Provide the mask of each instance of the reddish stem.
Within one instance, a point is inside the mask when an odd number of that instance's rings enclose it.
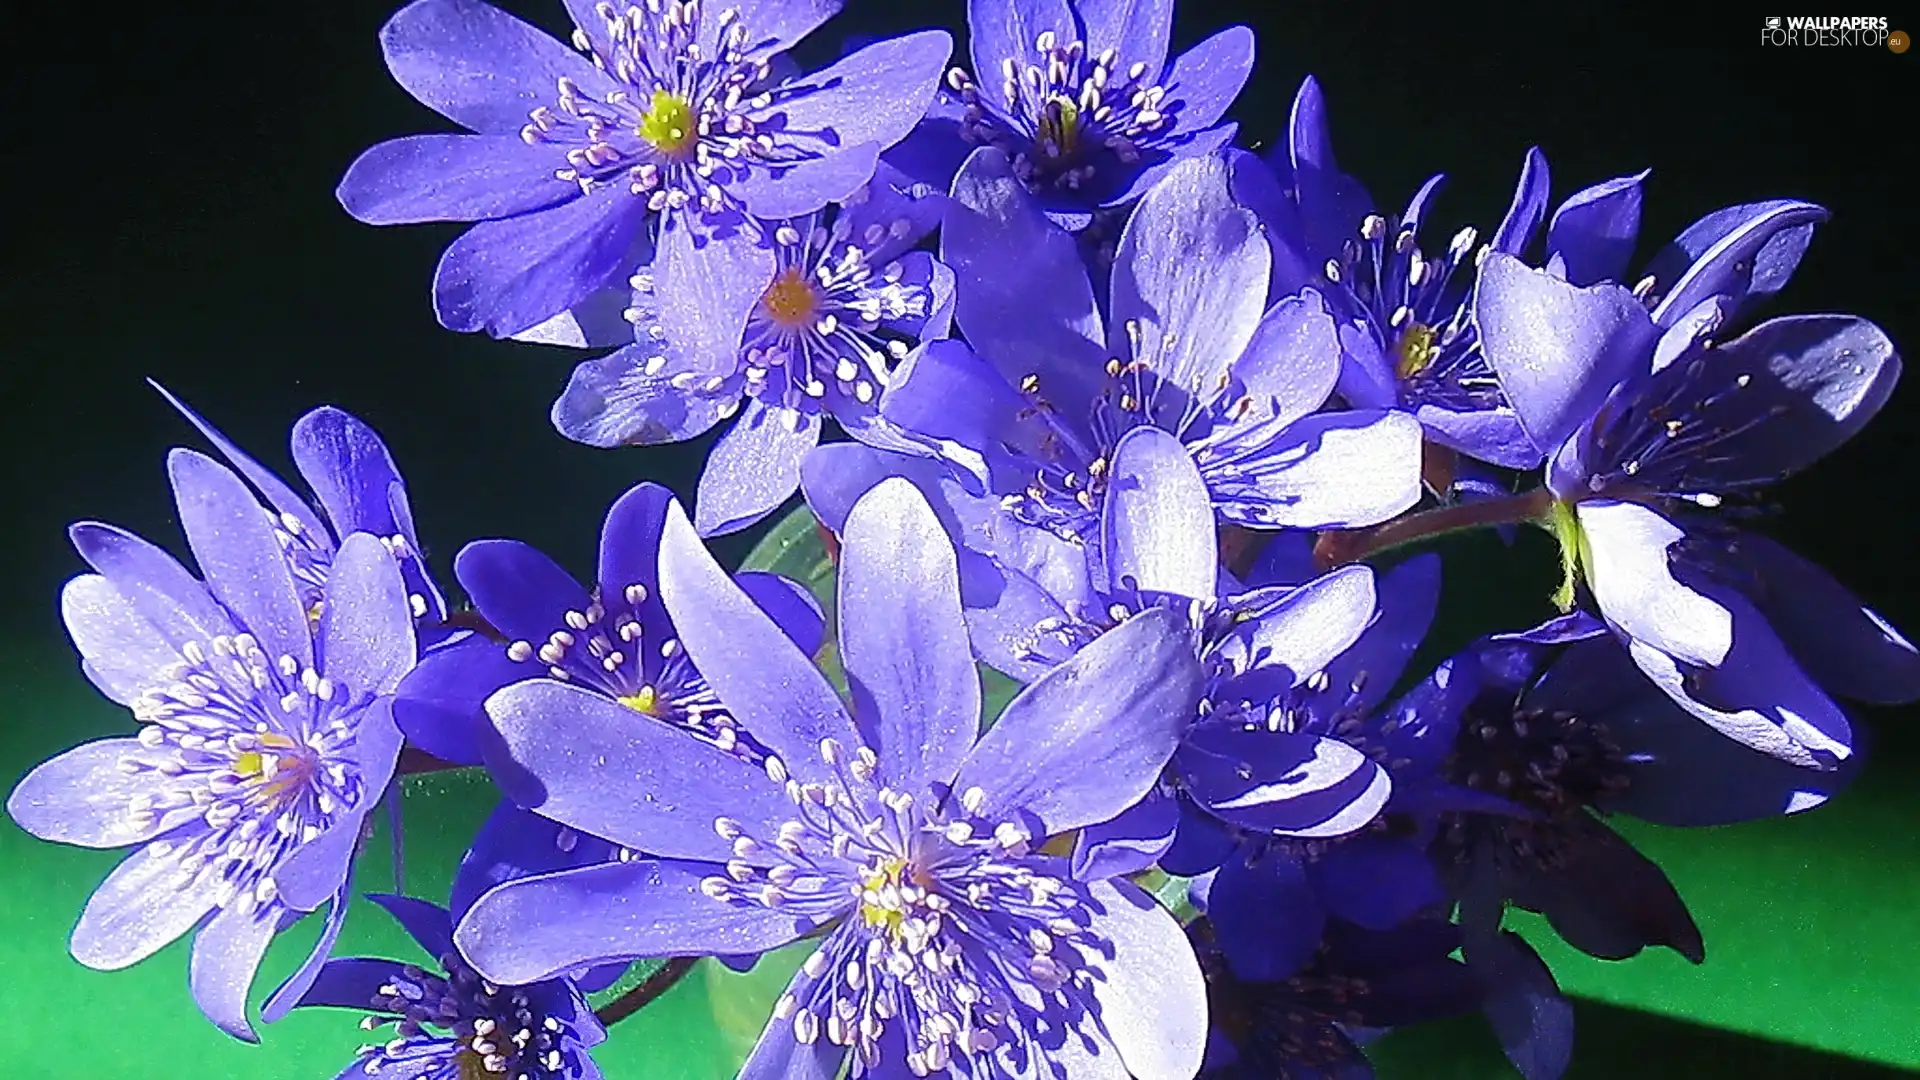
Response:
[[[1460,504],[1407,514],[1382,524],[1365,529],[1322,532],[1313,548],[1316,562],[1322,570],[1359,561],[1384,551],[1447,534],[1469,529],[1541,520],[1552,502],[1552,494],[1543,486],[1515,496]]]

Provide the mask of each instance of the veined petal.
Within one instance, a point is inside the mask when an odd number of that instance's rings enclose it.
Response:
[[[1341,344],[1334,322],[1318,292],[1308,289],[1282,299],[1264,313],[1244,351],[1229,369],[1244,396],[1252,400],[1244,419],[1285,427],[1319,409],[1333,392],[1341,370]]]
[[[1100,1021],[1131,1075],[1139,1080],[1189,1080],[1201,1066],[1207,1034],[1206,986],[1191,945],[1173,917],[1137,886],[1125,881],[1102,881],[1086,886],[1090,899],[1099,906],[1089,925],[1093,933],[1113,944],[1113,957],[1090,957]]]
[[[406,590],[395,556],[372,534],[361,532],[347,536],[334,560],[326,584],[319,628],[322,669],[327,677],[342,682],[355,694],[391,694],[415,661],[414,623]]]
[[[543,209],[581,197],[579,187],[555,179],[554,172],[568,166],[560,147],[551,145],[529,146],[517,135],[422,134],[378,142],[355,159],[336,188],[336,198],[355,220],[371,225],[494,220]]]
[[[179,650],[148,622],[108,579],[98,574],[83,574],[69,580],[61,592],[62,619],[81,657],[88,676],[110,700],[128,706],[153,687],[180,658]]]
[[[1732,617],[1724,607],[1675,578],[1669,566],[1668,548],[1685,536],[1684,530],[1658,512],[1641,504],[1595,499],[1577,504],[1576,513],[1591,553],[1588,582],[1602,616],[1627,637],[1691,665],[1709,667],[1721,664],[1734,644]]]
[[[265,509],[238,476],[204,455],[182,448],[169,453],[168,464],[182,526],[211,593],[235,614],[269,657],[291,656],[303,667],[312,667],[315,658],[308,613],[300,601],[290,568]]]
[[[1160,82],[1166,90],[1166,99],[1179,105],[1170,115],[1173,122],[1169,133],[1177,137],[1160,148],[1193,155],[1208,154],[1232,141],[1232,132],[1217,143],[1195,137],[1215,125],[1230,108],[1251,74],[1255,58],[1255,33],[1247,26],[1231,26],[1206,38],[1176,58]],[[1178,136],[1185,136],[1195,145],[1181,146]],[[1127,63],[1127,54],[1122,52],[1121,63]],[[1151,189],[1136,185],[1135,192]]]
[[[531,109],[555,102],[558,79],[565,77],[577,83],[585,96],[600,100],[617,85],[581,55],[536,28],[481,0],[418,0],[397,12],[379,34],[387,64],[395,79],[417,99],[457,123],[479,132],[512,134],[524,127]]]
[[[39,765],[19,781],[7,798],[6,810],[20,828],[39,839],[93,848],[113,848],[143,842],[200,815],[192,806],[136,815],[132,805],[135,800],[154,795],[178,785],[178,779],[154,767],[173,759],[175,751],[146,748],[135,738],[106,738],[85,743]],[[146,767],[129,772],[122,764]]]
[[[1261,689],[1255,697],[1271,697],[1326,669],[1327,665],[1359,641],[1378,613],[1374,570],[1366,565],[1344,566],[1303,584],[1253,618],[1240,624],[1217,648],[1220,656],[1245,673],[1234,683],[1257,682]]]
[[[1662,326],[1710,296],[1727,296],[1736,307],[1747,307],[1764,299],[1785,286],[1810,242],[1814,227],[1829,217],[1824,207],[1793,200],[1774,200],[1725,208],[1703,218],[1685,230],[1649,264],[1649,273],[1658,282],[1674,282],[1653,310],[1654,320]]]
[[[551,424],[565,437],[590,446],[605,448],[633,445],[651,445],[684,441],[705,433],[740,406],[738,393],[708,393],[680,387],[671,376],[647,374],[653,357],[659,356],[664,367],[665,355],[654,344],[634,344],[577,364],[564,391],[554,402],[550,412]]]
[[[1218,554],[1212,504],[1204,481],[1188,452],[1175,436],[1159,428],[1142,426],[1123,436],[1113,450],[1109,485],[1101,522],[1102,563],[1108,579],[1104,591],[1115,593],[1130,591],[1211,601],[1218,587]]]
[[[1174,759],[1196,801],[1220,818],[1247,830],[1306,838],[1344,836],[1368,825],[1386,804],[1392,787],[1386,771],[1355,747],[1338,740],[1303,733],[1235,730],[1216,725],[1195,729]]]
[[[1347,410],[1309,415],[1279,431],[1254,448],[1235,448],[1224,463],[1202,453],[1198,458],[1222,518],[1257,528],[1351,528],[1382,522],[1413,506],[1420,498],[1421,429],[1414,417],[1398,410]],[[1247,442],[1259,442],[1259,435],[1245,435]]]
[[[1612,179],[1574,193],[1555,211],[1548,232],[1549,252],[1563,263],[1567,280],[1578,287],[1621,278],[1638,237],[1641,214],[1641,185],[1651,170],[1644,170],[1639,173]]]
[[[214,910],[216,891],[211,882],[201,881],[183,873],[175,851],[162,854],[152,846],[144,846],[123,860],[91,895],[73,931],[69,951],[78,962],[96,970],[108,971],[126,968],[155,953],[195,927],[208,912]]]
[[[1067,0],[968,0],[967,11],[972,67],[975,74],[983,80],[1000,78],[1004,61],[1029,62],[1035,57],[1035,43],[1041,33],[1051,31],[1061,44],[1078,39],[1076,20]]]
[[[701,475],[695,502],[695,523],[700,536],[709,537],[734,532],[758,522],[785,502],[798,489],[800,459],[818,443],[822,426],[820,414],[771,405],[750,398],[736,423],[723,434],[711,450]]]
[[[247,1017],[247,1002],[250,986],[276,930],[278,922],[270,909],[235,906],[219,910],[194,938],[189,969],[190,990],[201,1011],[223,1032],[246,1043],[259,1042]]]

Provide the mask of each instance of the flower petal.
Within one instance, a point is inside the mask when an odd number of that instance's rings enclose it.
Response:
[[[1649,274],[1659,282],[1674,282],[1653,310],[1654,321],[1663,326],[1711,296],[1726,296],[1736,308],[1751,307],[1785,286],[1810,242],[1814,226],[1826,220],[1829,212],[1814,204],[1792,200],[1774,200],[1725,208],[1701,219],[1685,230],[1649,264]]]
[[[1202,454],[1198,458],[1221,517],[1254,528],[1349,528],[1382,522],[1412,507],[1420,497],[1421,428],[1412,416],[1397,410],[1347,410],[1309,415],[1279,431],[1250,433],[1241,437],[1256,447],[1235,447],[1224,462]]]
[[[1151,868],[1174,843],[1181,818],[1178,797],[1165,793],[1156,785],[1137,803],[1108,822],[1090,825],[1079,831],[1072,858],[1072,874],[1077,880],[1091,881],[1134,874]]]
[[[1636,174],[1615,178],[1576,192],[1556,209],[1548,230],[1548,250],[1563,264],[1567,280],[1578,287],[1621,278],[1631,257],[1638,237],[1641,214],[1641,184],[1650,173],[1649,169]]]
[[[144,539],[116,527],[93,522],[79,522],[69,528],[69,535],[78,553],[99,572],[122,603],[111,606],[98,586],[85,586],[84,608],[74,610],[91,624],[83,631],[72,617],[67,624],[90,663],[122,669],[129,678],[141,676],[131,656],[119,664],[105,651],[109,640],[124,648],[129,637],[158,637],[175,654],[189,640],[204,645],[214,637],[238,632],[231,614],[218,603],[203,582],[191,574],[170,555]],[[136,621],[124,629],[112,630],[105,623],[111,618],[131,618]],[[89,655],[82,638],[99,638],[103,652]],[[169,666],[179,657],[172,655],[161,667]],[[162,668],[146,669],[148,679]]]
[[[362,799],[328,824],[326,831],[292,849],[271,872],[281,903],[298,911],[313,911],[339,894],[349,877],[351,865],[361,840],[361,825],[385,794],[398,762],[402,739],[391,717],[391,698],[381,698],[347,721],[356,731],[355,753],[363,791]]]
[[[124,969],[155,953],[195,927],[208,912],[214,910],[216,890],[208,883],[190,879],[184,886],[175,883],[181,872],[177,850],[161,854],[152,846],[144,846],[123,860],[91,895],[73,931],[69,949],[76,960],[91,969],[106,971]]]
[[[270,659],[291,655],[302,667],[312,667],[314,655],[309,616],[297,593],[290,567],[265,510],[239,477],[204,454],[177,448],[169,454],[168,463],[181,524],[210,590],[255,637]]]
[[[255,1043],[259,1041],[248,1019],[247,999],[251,984],[278,926],[270,909],[234,906],[219,910],[194,938],[189,969],[190,989],[198,1007],[221,1031],[244,1042]]]
[[[1041,33],[1051,31],[1060,45],[1079,39],[1074,15],[1067,0],[967,0],[971,69],[982,80],[1000,79],[1004,62],[1010,60],[1024,65],[1036,59],[1035,44]]]
[[[586,445],[603,448],[681,442],[703,434],[739,407],[738,394],[709,393],[681,388],[669,377],[646,374],[650,357],[661,354],[655,345],[629,344],[605,356],[580,362],[574,369],[567,386],[551,407],[550,421],[563,436]]]
[[[1155,423],[1173,430],[1188,411],[1215,398],[1229,366],[1246,348],[1265,309],[1271,256],[1255,215],[1237,204],[1231,191],[1228,164],[1217,156],[1184,160],[1141,199],[1122,232],[1113,268],[1108,339],[1109,354],[1149,365],[1154,377],[1172,385],[1156,396]],[[1217,272],[1191,273],[1196,263]]]
[[[1490,241],[1491,250],[1523,257],[1545,214],[1551,183],[1548,162],[1538,146],[1529,148],[1523,160],[1523,167],[1508,209]]]
[[[315,943],[299,967],[268,996],[261,1008],[261,1019],[268,1023],[274,1023],[286,1017],[318,978],[336,945],[346,917],[352,892],[350,877],[329,900],[329,910]]]
[[[276,475],[243,451],[214,426],[156,381],[149,379],[148,383],[214,445],[241,476],[264,496],[271,507],[283,514],[291,514],[316,542],[332,543],[332,538],[325,524],[299,494],[295,492]]]
[[[434,307],[442,325],[462,333],[484,330],[497,339],[523,332],[570,308],[630,274],[645,261],[644,205],[629,195],[622,184],[612,184],[553,207],[508,218],[480,222],[454,241],[441,256],[433,283]]]
[[[1327,916],[1299,861],[1274,854],[1250,863],[1243,857],[1228,858],[1215,876],[1207,900],[1207,916],[1217,932],[1218,941],[1230,969],[1240,979],[1255,982],[1277,982],[1289,978],[1307,965],[1319,945]]]
[[[1323,857],[1307,865],[1306,870],[1319,898],[1331,916],[1367,929],[1383,931],[1398,927],[1421,910],[1448,900],[1431,861],[1417,844],[1396,837],[1363,835],[1331,848]]]
[[[1206,985],[1191,945],[1173,917],[1140,888],[1126,881],[1105,881],[1086,886],[1089,897],[1099,908],[1088,926],[1092,934],[1112,944],[1112,957],[1089,956],[1094,982],[1092,990],[1100,1022],[1132,1076],[1140,1080],[1189,1080],[1201,1066],[1208,1030]]]
[[[885,783],[899,790],[914,792],[952,777],[974,742],[980,722],[980,685],[962,614],[955,550],[926,501],[905,479],[885,480],[857,501],[843,528],[838,584],[841,658],[851,687],[857,715],[880,758]]]
[[[1338,568],[1294,589],[1285,598],[1235,627],[1217,649],[1217,655],[1233,664],[1238,676],[1223,692],[1254,700],[1269,700],[1321,671],[1358,641],[1376,616],[1377,597],[1374,570],[1362,564]]]
[[[1343,244],[1373,207],[1372,199],[1356,180],[1340,171],[1334,157],[1323,95],[1315,77],[1307,76],[1298,91],[1291,110],[1288,131],[1288,149],[1293,183],[1305,231],[1306,247],[1311,256],[1310,265],[1317,269],[1339,253]]]
[[[617,85],[578,53],[536,28],[481,0],[418,0],[399,11],[380,32],[386,62],[395,79],[417,99],[448,118],[475,131],[517,135],[534,107],[555,103],[558,79],[565,76],[578,84],[583,95],[598,101]]]
[[[1172,104],[1172,125],[1167,134],[1187,137],[1192,145],[1183,146],[1178,138],[1160,145],[1181,157],[1207,155],[1233,141],[1231,129],[1222,140],[1196,138],[1203,129],[1211,128],[1226,114],[1249,78],[1254,65],[1256,36],[1247,26],[1230,26],[1207,37],[1177,57],[1159,82],[1167,91],[1163,100]],[[1129,193],[1137,196],[1151,185],[1131,185]],[[1124,51],[1119,59],[1123,68],[1130,61]]]
[[[1507,1057],[1524,1080],[1556,1080],[1564,1074],[1572,1054],[1574,1016],[1571,1003],[1561,995],[1549,969],[1522,937],[1510,931],[1501,931],[1468,947],[1467,963],[1493,987],[1482,1007]]]
[[[764,404],[758,398],[749,399],[737,422],[720,437],[710,452],[698,486],[695,503],[695,526],[702,537],[726,534],[750,526],[778,508],[798,489],[800,459],[819,442],[822,424],[820,414]]]
[[[616,860],[618,847],[610,841],[580,832],[502,799],[482,824],[459,864],[450,895],[447,933],[478,897],[502,882],[571,868]]]
[[[777,910],[716,900],[701,891],[700,881],[721,871],[716,864],[665,860],[636,860],[589,866],[510,881],[480,896],[453,932],[456,945],[482,976],[501,985],[522,985],[550,978],[577,968],[633,958],[697,954],[757,953],[789,943],[810,928],[810,920]]]
[[[1217,592],[1219,569],[1212,505],[1205,483],[1187,450],[1173,434],[1158,428],[1142,426],[1124,435],[1112,452],[1112,467],[1101,522],[1102,562],[1109,580],[1102,587],[1109,593],[1135,592],[1210,601]]]
[[[486,760],[485,746],[498,741],[484,710],[484,701],[497,689],[541,672],[510,659],[500,645],[477,634],[464,640],[428,653],[407,674],[396,690],[393,718],[411,746],[454,765],[479,766]]]
[[[1544,454],[1551,454],[1594,415],[1616,383],[1646,362],[1658,334],[1643,305],[1625,288],[1609,283],[1581,289],[1496,251],[1481,261],[1473,309],[1485,358],[1494,371],[1524,431]]]
[[[404,974],[405,965],[399,961],[373,958],[342,958],[329,961],[311,986],[302,995],[298,1005],[332,1007],[371,1011],[377,1009],[376,1001],[385,997],[378,990]]]
[[[591,604],[590,594],[548,556],[529,545],[514,540],[481,540],[468,543],[455,557],[455,575],[477,609],[505,638],[544,642],[550,633],[564,627],[566,611],[585,611]]]
[[[1590,555],[1587,579],[1602,617],[1629,638],[1695,666],[1710,667],[1720,664],[1734,645],[1733,618],[1725,608],[1676,578],[1669,565],[1669,548],[1687,534],[1659,512],[1640,504],[1594,499],[1579,503],[1576,512]]]
[[[555,179],[554,171],[568,167],[562,146],[553,145],[529,146],[517,135],[424,134],[392,139],[372,146],[353,161],[336,189],[336,198],[355,220],[372,225],[493,220],[544,209],[581,197],[579,186]]]
[[[715,832],[715,820],[724,816],[769,829],[791,816],[792,807],[777,784],[744,760],[582,687],[549,679],[530,679],[502,689],[487,700],[487,712],[502,738],[509,761],[490,764],[506,792],[524,807],[581,831],[638,849],[675,857],[727,859],[732,845]]]
[[[1385,806],[1392,788],[1386,771],[1353,746],[1339,740],[1305,733],[1231,729],[1221,725],[1202,725],[1191,733],[1175,758],[1175,766],[1184,777],[1193,798],[1213,814],[1240,828],[1279,835],[1314,838],[1344,836],[1368,825]]]
[[[412,613],[399,567],[392,553],[374,535],[360,531],[345,538],[328,574],[319,627],[319,643],[323,673],[355,694],[391,694],[415,661],[415,644]]]
[[[665,218],[651,272],[650,295],[636,296],[636,307],[645,312],[650,304],[656,327],[641,318],[637,340],[644,344],[653,339],[656,328],[670,348],[670,370],[688,389],[710,394],[719,390],[739,369],[741,340],[750,316],[776,275],[776,256],[763,235],[744,227],[707,228],[684,214]]]
[[[952,783],[953,791],[963,793],[978,785],[986,796],[979,816],[998,820],[1023,812],[1038,818],[1049,835],[1108,820],[1143,797],[1173,753],[1197,706],[1201,677],[1192,634],[1184,618],[1162,607],[1131,617],[1015,696],[993,728],[975,746]]]
[[[387,447],[374,430],[354,416],[334,407],[321,407],[306,413],[294,425],[291,441],[293,458],[303,478],[315,493],[338,537],[362,530],[389,541],[397,536],[406,541],[406,549],[393,555],[400,561],[408,592],[421,595],[429,604],[427,617],[444,618],[445,602],[429,573],[414,528],[403,481]]]
[[[141,843],[200,815],[194,806],[135,814],[133,804],[178,786],[178,778],[165,773],[157,766],[177,760],[177,750],[147,748],[134,738],[106,738],[85,743],[39,765],[19,781],[7,798],[6,810],[20,828],[39,839],[93,848],[112,848]],[[128,773],[126,765],[144,766]]]
[[[1309,289],[1282,299],[1264,313],[1244,351],[1229,369],[1244,396],[1251,399],[1245,418],[1284,427],[1322,407],[1334,390],[1341,368],[1341,347],[1335,324],[1318,292]]]

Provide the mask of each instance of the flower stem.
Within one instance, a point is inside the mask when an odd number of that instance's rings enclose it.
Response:
[[[640,983],[620,996],[595,1010],[595,1016],[604,1026],[609,1026],[637,1012],[667,992],[692,970],[699,957],[674,957],[650,974]]]
[[[1514,496],[1460,504],[1407,514],[1379,525],[1363,529],[1322,532],[1313,548],[1317,565],[1323,570],[1359,561],[1375,554],[1447,534],[1476,528],[1541,521],[1545,518],[1554,498],[1544,486]]]

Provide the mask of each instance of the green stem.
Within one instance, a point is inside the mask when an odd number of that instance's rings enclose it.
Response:
[[[1544,486],[1510,497],[1453,505],[1409,514],[1366,529],[1321,532],[1313,550],[1317,564],[1324,570],[1359,561],[1380,553],[1455,532],[1500,525],[1540,522],[1546,518],[1554,501],[1550,492]]]
[[[650,974],[639,984],[613,1000],[595,1010],[595,1016],[603,1025],[608,1027],[637,1012],[672,988],[693,969],[699,957],[675,957],[667,960],[661,967]]]

